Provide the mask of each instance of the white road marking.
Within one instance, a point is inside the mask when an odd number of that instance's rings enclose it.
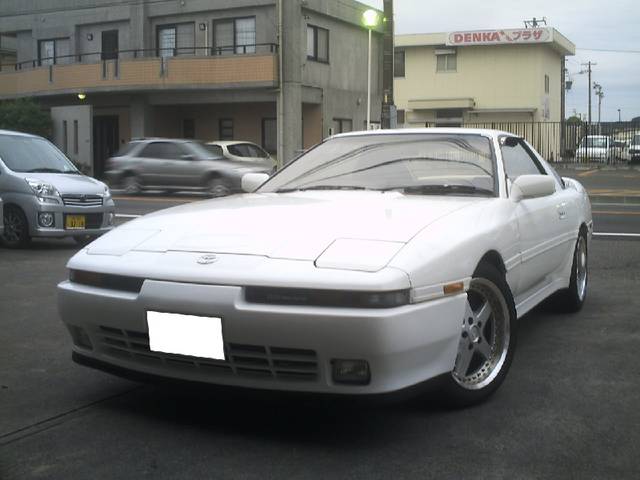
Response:
[[[129,214],[116,214],[115,217],[118,218],[138,218],[142,216],[143,215]]]
[[[636,237],[640,238],[640,233],[615,233],[595,232],[594,231],[593,236],[610,236],[617,237],[615,236],[622,237],[632,237],[632,238]]]

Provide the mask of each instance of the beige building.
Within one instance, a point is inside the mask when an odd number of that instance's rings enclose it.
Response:
[[[394,93],[399,126],[416,127],[428,125],[451,126],[505,122],[559,122],[563,117],[564,82],[563,78],[564,58],[575,53],[575,45],[552,27],[525,29],[491,30],[423,34],[397,35],[395,39]]]

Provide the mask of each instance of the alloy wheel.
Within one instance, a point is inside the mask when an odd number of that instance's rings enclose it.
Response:
[[[493,381],[500,372],[506,359],[509,348],[510,336],[510,325],[509,310],[505,300],[499,288],[491,282],[483,278],[473,278],[467,296],[466,308],[462,324],[462,329],[455,366],[452,374],[455,381],[465,389],[474,390],[482,389]]]

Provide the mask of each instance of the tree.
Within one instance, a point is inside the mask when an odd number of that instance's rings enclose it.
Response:
[[[583,123],[580,117],[574,115],[570,117],[565,121],[569,124],[581,124]]]
[[[14,100],[9,100],[0,102],[0,129],[4,129],[17,131],[39,135],[45,137],[50,137],[52,132],[52,121],[49,113],[41,108],[39,104],[30,98],[21,98]]]

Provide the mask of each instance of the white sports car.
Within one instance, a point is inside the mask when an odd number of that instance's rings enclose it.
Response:
[[[130,222],[96,240],[69,260],[69,280],[59,284],[59,311],[73,339],[73,359],[78,363],[128,376],[161,377],[253,388],[346,394],[373,394],[400,391],[438,377],[444,393],[457,405],[475,404],[494,392],[504,379],[514,354],[517,319],[551,295],[564,310],[579,311],[587,292],[587,256],[592,230],[591,206],[585,190],[576,180],[562,179],[524,139],[499,131],[463,129],[420,129],[349,133],[332,137],[312,149],[268,180],[261,174],[248,174],[243,180],[244,188],[255,192],[170,208]]]

